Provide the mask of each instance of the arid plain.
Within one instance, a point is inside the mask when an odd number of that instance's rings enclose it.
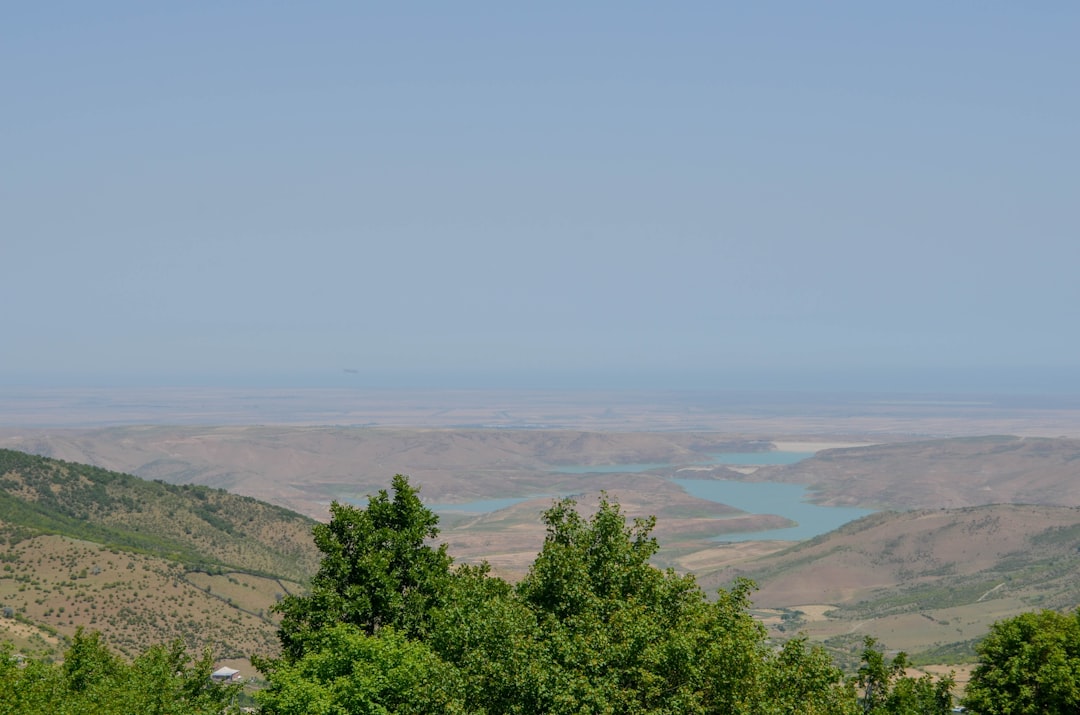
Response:
[[[996,618],[1034,606],[1069,607],[1080,601],[1072,580],[1078,566],[1073,542],[1080,533],[1080,400],[1049,396],[931,396],[582,391],[178,390],[16,391],[0,395],[0,446],[172,482],[212,485],[325,519],[331,499],[360,503],[397,473],[409,474],[426,501],[440,506],[506,498],[501,508],[443,512],[443,538],[458,561],[486,560],[511,579],[525,571],[544,539],[540,513],[558,496],[572,496],[588,510],[602,491],[617,499],[629,516],[656,515],[660,565],[693,572],[711,589],[741,574],[761,584],[757,602],[777,634],[799,630],[842,650],[865,634],[880,636],[888,646],[955,659]],[[674,479],[786,482],[806,485],[814,503],[871,508],[881,513],[812,542],[755,541],[723,542],[724,534],[785,526],[789,521],[764,509],[749,513],[687,494]],[[716,453],[769,450],[817,453],[794,465],[732,467],[711,463]]]

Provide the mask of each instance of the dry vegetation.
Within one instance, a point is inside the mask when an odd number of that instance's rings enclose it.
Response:
[[[814,488],[816,502],[833,505],[855,505],[894,509],[956,507],[998,503],[1017,503],[1080,506],[1080,440],[998,436],[884,444],[846,449],[826,450],[803,462],[788,467],[760,469],[753,478],[770,481],[785,481],[810,485]]]
[[[771,624],[778,633],[805,632],[843,651],[858,646],[863,635],[874,635],[891,648],[907,650],[930,662],[970,659],[972,642],[984,635],[993,621],[1034,608],[1072,609],[1080,605],[1080,509],[1029,505],[997,505],[958,509],[879,514],[857,521],[829,534],[767,556],[701,575],[703,582],[717,585],[740,575],[755,579],[760,587],[754,601],[761,608],[779,609],[782,619]]]
[[[204,487],[165,485],[89,466],[56,461],[0,449],[0,631],[26,652],[56,655],[79,627],[102,632],[108,643],[129,657],[150,647],[179,637],[194,650],[210,645],[221,658],[245,658],[254,653],[272,653],[277,646],[276,627],[269,610],[279,597],[299,591],[318,563],[317,552],[310,538],[311,521],[281,508]]]
[[[277,648],[276,627],[268,612],[278,594],[297,591],[300,585],[241,573],[211,575],[188,571],[180,564],[55,535],[43,535],[6,543],[0,575],[0,639],[10,639],[24,652],[56,655],[63,650],[62,643],[80,627],[101,631],[109,644],[128,657],[144,651],[151,645],[179,638],[196,651],[210,645],[221,658],[245,658],[253,653],[272,653]]]

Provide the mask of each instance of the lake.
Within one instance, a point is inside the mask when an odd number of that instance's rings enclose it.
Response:
[[[795,527],[751,532],[736,532],[715,537],[715,541],[786,540],[805,540],[827,532],[874,512],[868,509],[819,506],[806,501],[808,490],[804,485],[782,483],[715,480],[673,479],[673,481],[691,496],[728,505],[752,514],[773,514],[785,517],[797,523]],[[766,451],[762,452],[715,453],[709,455],[711,461],[694,465],[767,466],[792,464],[813,456],[813,452]],[[610,465],[575,465],[560,467],[552,471],[559,474],[592,474],[637,473],[682,466],[663,463],[629,463]],[[499,510],[527,500],[536,496],[481,500],[458,504],[428,505],[433,511],[445,513],[486,513]]]
[[[673,482],[678,484],[689,494],[698,498],[723,503],[747,512],[757,514],[776,514],[797,522],[797,526],[787,528],[762,531],[733,533],[714,537],[716,541],[784,540],[805,540],[830,531],[858,518],[872,514],[873,510],[848,507],[833,507],[816,505],[804,500],[809,494],[804,485],[767,482],[749,482],[722,480],[699,480],[677,479]]]

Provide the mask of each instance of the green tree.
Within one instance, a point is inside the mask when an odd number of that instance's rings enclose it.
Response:
[[[371,713],[452,712],[518,715],[659,714],[712,715],[850,715],[857,707],[854,691],[820,649],[808,649],[801,639],[776,650],[749,611],[751,582],[739,581],[710,602],[692,576],[655,568],[650,562],[657,550],[652,517],[628,522],[617,503],[603,496],[594,514],[582,517],[572,499],[557,501],[543,516],[548,534],[526,578],[514,587],[491,575],[486,565],[451,568],[444,549],[429,545],[437,523],[403,476],[394,479],[394,498],[381,491],[364,510],[334,505],[330,524],[315,529],[315,540],[325,556],[309,596],[286,598],[281,605],[283,658],[259,663],[271,686],[257,697],[267,713]]]
[[[527,577],[518,586],[515,593],[532,613],[546,667],[539,675],[531,702],[535,712],[658,712],[684,700],[687,707],[698,684],[685,666],[708,639],[703,627],[707,603],[692,577],[658,570],[649,563],[659,547],[651,534],[655,519],[637,519],[629,526],[618,505],[603,496],[596,512],[587,519],[578,514],[574,500],[560,500],[543,515],[548,535]]]
[[[370,499],[366,510],[334,502],[331,506],[331,522],[313,527],[314,542],[323,555],[319,571],[312,581],[310,595],[288,596],[273,608],[283,616],[279,634],[286,656],[294,658],[302,656],[308,636],[332,625],[343,623],[354,625],[370,636],[383,627],[392,626],[408,636],[421,636],[428,632],[432,611],[443,602],[449,579],[451,560],[444,545],[434,548],[428,542],[438,534],[436,515],[424,506],[405,475],[396,475],[392,481],[393,498],[383,489]]]
[[[223,715],[239,712],[234,703],[240,686],[219,685],[210,681],[212,661],[208,652],[193,662],[179,641],[166,646],[155,646],[129,664],[113,654],[96,632],[88,634],[79,629],[65,654],[63,666],[30,658],[18,666],[11,659],[10,648],[0,648],[0,715],[128,715],[132,713],[148,713],[154,715]]]
[[[692,576],[656,569],[649,561],[659,548],[651,534],[655,519],[635,519],[629,526],[618,505],[604,497],[590,519],[581,516],[570,499],[556,503],[543,517],[549,530],[543,547],[527,577],[519,585],[516,593],[535,616],[543,669],[526,713],[721,713],[730,714],[813,713],[848,713],[854,701],[838,670],[826,664],[827,658],[822,651],[805,652],[801,642],[776,653],[767,642],[765,630],[749,613],[752,582],[740,580],[710,603]],[[785,686],[799,695],[782,702],[776,697]],[[786,671],[781,661],[803,665],[801,672]]]
[[[462,674],[465,684],[465,703],[470,711],[494,713],[537,712],[535,683],[541,680],[540,674],[549,670],[547,655],[540,646],[541,639],[535,616],[515,595],[512,586],[501,579],[490,575],[488,565],[465,565],[455,569],[445,604],[435,612],[432,631],[427,642],[443,659],[455,665]]]
[[[11,644],[0,644],[0,715],[31,714],[64,711],[53,706],[61,702],[68,696],[68,690],[64,685],[61,668],[35,660],[16,662]]]
[[[859,710],[853,682],[843,683],[843,673],[833,662],[828,653],[821,646],[808,647],[804,636],[786,641],[771,662],[772,667],[764,691],[764,699],[777,715],[804,715],[833,714],[855,715]]]
[[[73,692],[80,693],[115,679],[123,668],[123,664],[117,656],[110,651],[103,641],[99,632],[87,633],[79,626],[64,657],[63,670],[67,687]]]
[[[900,652],[890,661],[886,661],[884,654],[878,649],[876,639],[868,636],[864,640],[861,665],[857,677],[858,685],[863,688],[862,707],[863,712],[872,715],[940,715],[950,713],[952,705],[951,689],[955,685],[951,676],[935,679],[929,675],[912,677],[905,674],[910,665],[906,653]]]
[[[390,627],[381,629],[377,635],[369,635],[349,623],[326,628],[309,637],[307,650],[300,658],[278,665],[272,673],[269,687],[255,694],[263,712],[269,715],[335,715],[342,713],[361,715],[428,715],[432,713],[451,715],[465,712],[463,702],[464,684],[456,669],[442,661],[423,643],[408,639]]]
[[[1033,715],[1037,713],[1080,713],[1080,610],[1067,614],[1044,610],[1023,614],[995,623],[986,637],[976,646],[979,662],[971,677],[963,704],[974,713],[990,715]]]
[[[214,662],[210,650],[206,648],[200,658],[192,660],[181,640],[177,639],[168,644],[153,646],[134,660],[128,671],[127,692],[137,694],[129,711],[157,715],[197,715],[201,713],[219,713],[232,712],[242,685],[213,683],[210,678]]]

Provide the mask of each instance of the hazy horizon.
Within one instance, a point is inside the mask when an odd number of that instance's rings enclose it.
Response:
[[[39,375],[0,376],[0,388],[24,388],[33,390],[74,389],[234,388],[256,390],[324,388],[394,390],[528,391],[532,390],[577,391],[605,390],[615,392],[636,391],[797,393],[855,395],[885,394],[912,395],[1045,395],[1080,396],[1080,369],[944,369],[796,371],[729,371],[710,373],[675,373],[659,371],[650,373],[490,373],[395,373],[388,371],[321,370],[302,373],[262,374],[227,373],[211,374],[151,374]]]

